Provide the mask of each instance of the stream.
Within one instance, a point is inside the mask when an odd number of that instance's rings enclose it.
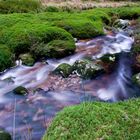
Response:
[[[120,31],[118,32],[107,32],[106,35],[97,37],[90,40],[81,40],[76,43],[77,48],[75,54],[62,59],[51,59],[46,61],[46,63],[41,62],[37,62],[33,67],[28,67],[20,64],[0,74],[0,128],[1,128],[11,133],[13,140],[41,140],[41,138],[50,124],[55,115],[62,109],[67,106],[78,104],[85,101],[90,101],[97,100],[113,102],[139,96],[138,91],[140,90],[131,83],[131,57],[130,52],[134,39],[125,31]],[[94,60],[98,59],[106,54],[115,54],[119,52],[119,60],[114,71],[110,74],[103,74],[92,80],[83,80],[76,75],[71,75],[67,78],[63,78],[59,76],[50,73],[59,65],[63,63],[67,63],[72,65],[76,60],[80,60],[86,57],[90,57]],[[29,89],[29,94],[25,96],[21,96],[13,94],[12,91],[14,88],[19,86],[23,86]]]

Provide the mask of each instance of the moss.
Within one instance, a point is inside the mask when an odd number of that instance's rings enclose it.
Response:
[[[87,19],[82,19],[76,20],[72,19],[74,20],[65,20],[57,22],[57,26],[58,26],[64,29],[70,33],[74,37],[82,39],[87,38],[91,38],[96,36],[104,34],[103,33],[103,25],[101,21],[99,21],[93,22]]]
[[[5,13],[3,14],[8,13],[15,13],[13,12],[17,13],[21,13],[34,12],[38,12],[41,8],[41,3],[37,0],[1,0],[0,3],[0,13]]]
[[[103,72],[104,72],[104,71],[103,67],[99,65],[94,63],[93,61],[87,60],[78,60],[73,64],[72,68],[74,72],[75,71],[81,78],[86,79],[91,79],[96,77]]]
[[[0,139],[3,140],[12,140],[11,135],[9,133],[2,130],[0,130]]]
[[[24,87],[20,86],[18,87],[13,90],[14,94],[22,95],[26,95],[28,92],[28,90]]]
[[[57,114],[56,118],[53,121],[46,134],[43,139],[44,140],[57,140],[55,139],[80,140],[78,139],[85,140],[103,139],[112,140],[120,140],[125,139],[129,140],[136,139],[134,140],[139,139],[140,135],[139,130],[140,132],[139,122],[140,124],[140,99],[134,99],[126,101],[115,103],[94,102],[92,103],[83,103],[79,105],[70,107],[64,108],[64,110]]]
[[[58,74],[64,77],[65,78],[67,78],[72,72],[72,66],[68,64],[64,63],[62,64],[60,64],[53,72],[53,73]]]
[[[29,66],[33,66],[33,65],[35,61],[32,55],[28,53],[26,54],[22,54],[18,57],[22,60],[22,64]]]
[[[51,27],[45,24],[17,24],[9,29],[3,30],[3,33],[1,35],[1,40],[2,38],[3,42],[6,42],[9,47],[17,54],[29,52],[30,48],[35,45],[39,43],[44,43],[46,44],[55,39],[65,40],[69,40],[73,41],[73,39],[71,35],[69,33],[62,29],[55,27]]]
[[[10,50],[9,49],[6,45],[0,44],[0,71],[3,71],[8,68],[12,66],[13,66],[13,61],[14,57]]]

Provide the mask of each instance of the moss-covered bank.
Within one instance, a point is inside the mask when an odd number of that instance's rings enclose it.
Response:
[[[0,14],[0,44],[6,44],[7,48],[9,48],[15,57],[15,60],[19,58],[20,54],[28,53],[32,55],[34,60],[49,58],[63,57],[67,55],[72,54],[75,50],[74,38],[83,39],[88,38],[92,38],[96,36],[103,35],[104,33],[103,26],[110,26],[115,19],[120,18],[126,18],[130,19],[132,18],[136,18],[140,16],[140,7],[124,7],[122,8],[96,8],[91,10],[79,11],[75,11],[71,13],[67,12],[53,12],[35,13],[33,14],[29,13],[23,14],[19,13],[9,14]],[[10,66],[8,65],[0,70],[1,71]],[[62,55],[57,56],[58,53]]]
[[[65,140],[95,140],[99,139],[114,140],[120,140],[124,139],[129,140],[135,140],[140,138],[140,132],[139,134],[140,128],[139,126],[140,122],[140,99],[133,99],[127,101],[110,104],[111,103],[98,102],[88,103],[84,103],[80,105],[65,108],[64,110],[59,113],[58,113],[57,117],[53,120],[52,124],[48,130],[46,135],[44,136],[43,140],[54,140],[58,139]]]

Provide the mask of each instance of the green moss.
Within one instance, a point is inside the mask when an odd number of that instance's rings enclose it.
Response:
[[[67,32],[64,30],[57,27],[51,27],[45,24],[16,24],[16,25],[8,29],[3,30],[1,34],[1,36],[2,42],[6,42],[9,47],[17,54],[24,53],[29,51],[31,47],[39,43],[44,43],[46,44],[55,39],[66,40],[73,40],[72,36]]]
[[[9,49],[6,45],[0,44],[0,71],[3,71],[8,68],[12,66],[13,66],[13,61],[14,57],[12,53],[11,53]]]
[[[72,68],[74,72],[75,70],[76,74],[78,74],[81,78],[86,79],[91,79],[96,77],[100,74],[104,72],[104,71],[103,67],[99,65],[94,63],[93,61],[87,60],[78,60],[73,64]]]
[[[35,61],[33,58],[34,57],[30,54],[29,53],[25,54],[22,54],[18,57],[22,60],[22,64],[29,66],[33,66],[33,65]]]
[[[38,12],[41,8],[41,3],[37,0],[0,0],[0,13],[5,13],[3,14],[8,13],[15,13],[13,12],[17,13],[21,13],[34,12]]]
[[[72,66],[68,64],[64,63],[62,64],[60,64],[53,72],[53,73],[61,75],[65,78],[67,78],[72,72]]]
[[[0,140],[12,140],[11,135],[8,133],[2,130],[0,130]]]
[[[71,20],[66,20],[57,22],[57,26],[58,26],[64,29],[70,33],[75,37],[78,38],[82,38],[82,39],[86,38],[90,38],[103,34],[103,25],[101,21],[91,22],[93,21],[86,19],[73,20],[75,19]]]
[[[92,102],[94,103],[84,103],[80,105],[65,108],[64,110],[57,114],[56,118],[53,121],[46,134],[43,139],[44,140],[54,140],[58,139],[65,140],[94,140],[98,139],[115,140],[123,140],[121,139],[130,140],[135,140],[140,138],[140,132],[139,134],[140,129],[139,125],[140,121],[140,99],[133,99],[131,100],[122,102],[114,103]]]

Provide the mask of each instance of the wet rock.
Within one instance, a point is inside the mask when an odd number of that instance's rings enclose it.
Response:
[[[22,54],[18,57],[22,60],[22,64],[29,66],[33,66],[33,65],[35,61],[32,55],[28,53],[24,54]]]
[[[130,25],[130,21],[128,20],[117,19],[114,23],[113,26],[116,28],[121,29],[125,29]]]
[[[28,92],[28,90],[24,87],[20,86],[18,87],[13,90],[14,94],[22,95],[26,95]]]
[[[107,73],[109,73],[113,71],[115,67],[119,57],[119,54],[107,54],[103,56],[99,59],[99,64],[101,64],[104,68]]]
[[[0,140],[12,140],[11,135],[9,133],[2,130],[0,130]]]
[[[101,73],[105,71],[104,70],[102,66],[93,62],[94,61],[88,60],[77,60],[72,67],[74,72],[82,78],[85,79],[91,79],[97,76]]]
[[[67,78],[72,72],[72,66],[68,64],[64,63],[62,64],[60,64],[53,72],[53,73],[58,74],[60,74],[62,77]]]
[[[140,73],[136,74],[132,77],[132,79],[133,83],[139,86],[140,86]]]

